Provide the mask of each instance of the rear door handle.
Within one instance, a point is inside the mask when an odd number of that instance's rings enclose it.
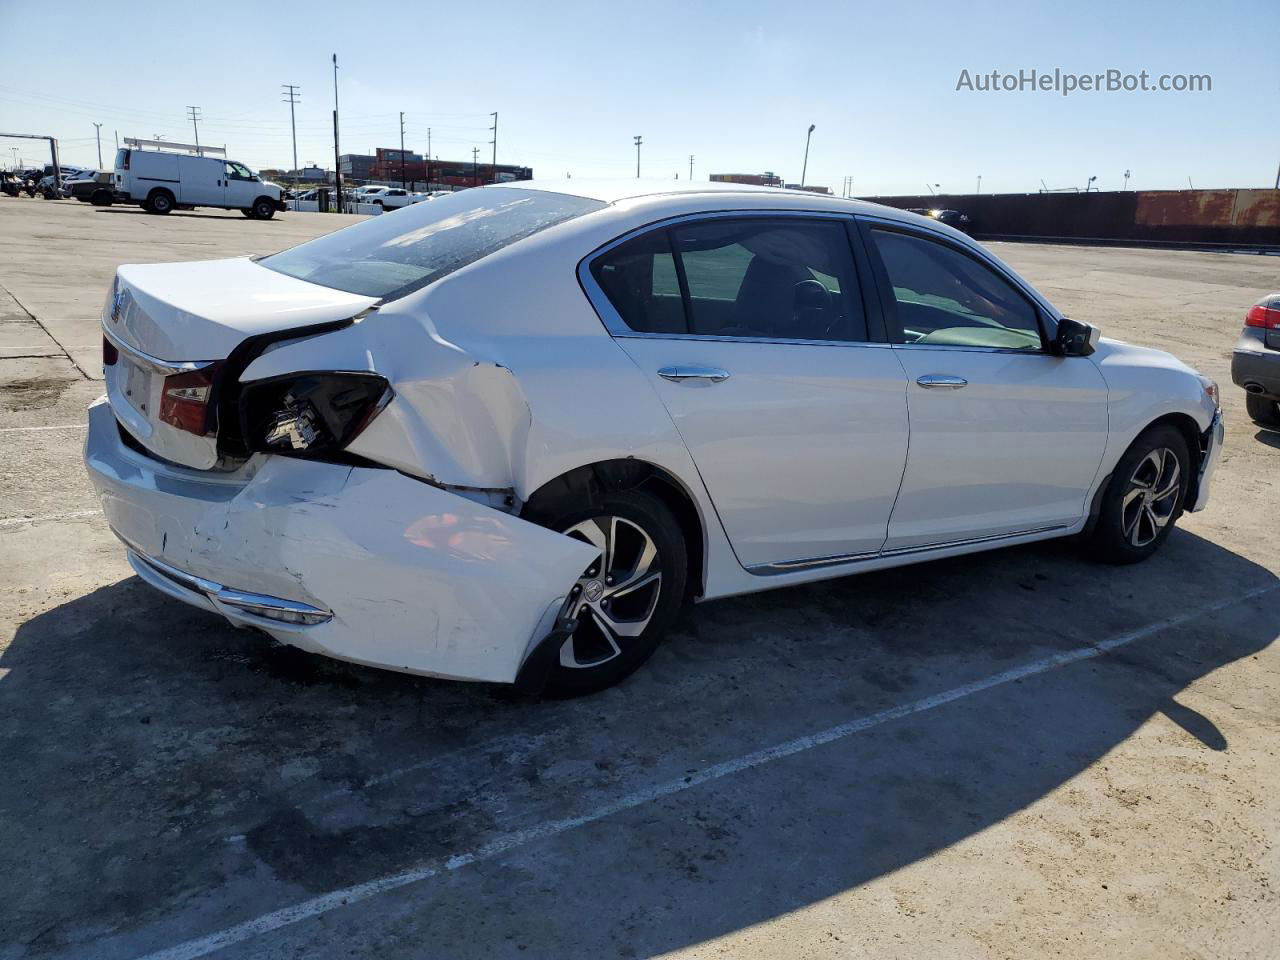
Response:
[[[928,389],[959,389],[964,387],[969,383],[966,379],[958,376],[933,374],[921,376],[916,381],[919,386]]]
[[[730,376],[729,372],[720,368],[702,366],[674,365],[661,368],[658,372],[659,376],[669,381],[676,382],[682,382],[688,380],[705,380],[715,384],[727,380]]]

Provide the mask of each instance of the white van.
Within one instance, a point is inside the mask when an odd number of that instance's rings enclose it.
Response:
[[[115,163],[115,190],[117,199],[123,202],[135,202],[152,214],[167,214],[176,207],[188,208],[205,206],[239,209],[245,216],[269,220],[276,211],[286,209],[279,185],[264,182],[244,164],[219,158],[128,148],[118,150]]]

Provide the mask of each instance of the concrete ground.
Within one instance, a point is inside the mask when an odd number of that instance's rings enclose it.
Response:
[[[302,656],[172,601],[138,583],[100,516],[79,462],[84,405],[99,393],[96,318],[116,263],[271,251],[343,224],[345,217],[293,214],[265,224],[210,211],[153,218],[128,209],[0,198],[0,584],[0,957],[340,957],[1019,957],[1271,958],[1280,942],[1280,546],[1280,437],[1250,425],[1227,366],[1246,306],[1280,284],[1280,259],[1243,255],[1000,244],[997,251],[1068,312],[1122,338],[1165,347],[1223,384],[1229,437],[1207,512],[1187,517],[1154,560],[1129,569],[1094,566],[1061,542],[1037,545],[697,606],[634,679],[591,699],[535,704],[497,688],[416,679]]]

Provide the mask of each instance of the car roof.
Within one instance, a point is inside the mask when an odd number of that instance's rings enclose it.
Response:
[[[721,203],[730,196],[741,198],[749,205],[752,199],[771,200],[787,198],[798,208],[864,214],[902,220],[921,221],[936,227],[936,222],[902,210],[870,202],[799,190],[724,182],[704,182],[631,179],[567,179],[561,180],[542,180],[514,181],[484,186],[478,189],[520,189],[559,193],[613,204],[631,200],[657,201],[668,200],[684,204],[702,194]]]

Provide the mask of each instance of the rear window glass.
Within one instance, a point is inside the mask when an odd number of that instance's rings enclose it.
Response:
[[[465,190],[385,214],[260,260],[261,265],[293,277],[351,293],[388,299],[403,295],[542,230],[606,206],[600,201],[550,192],[504,188]]]

